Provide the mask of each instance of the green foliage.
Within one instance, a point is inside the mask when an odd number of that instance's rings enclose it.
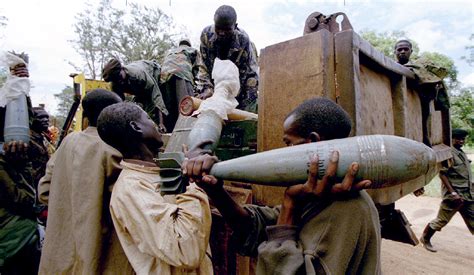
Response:
[[[103,0],[96,6],[88,4],[86,9],[76,15],[76,22],[74,25],[75,32],[77,36],[75,40],[70,41],[76,50],[81,55],[83,62],[84,72],[89,78],[96,79],[100,78],[100,73],[105,63],[112,57],[116,57],[127,63],[131,61],[143,59],[156,59],[161,61],[166,51],[176,43],[172,38],[177,35],[182,35],[177,31],[172,18],[165,14],[158,8],[151,8],[135,4],[129,4],[127,10],[118,9],[113,7],[110,0]]]
[[[452,128],[461,128],[466,130],[469,132],[469,136],[467,138],[466,143],[472,146],[474,145],[474,87],[462,88],[458,93],[452,94],[450,98],[451,102],[451,118]]]
[[[60,93],[56,94],[54,94],[54,96],[58,101],[59,103],[57,107],[57,114],[55,117],[57,125],[60,129],[62,127],[67,117],[69,111],[71,107],[74,102],[74,91],[72,87],[68,86],[66,86]]]

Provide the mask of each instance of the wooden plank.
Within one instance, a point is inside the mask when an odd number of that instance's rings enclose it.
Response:
[[[305,100],[316,96],[328,97],[336,101],[334,70],[334,45],[333,34],[326,30],[317,32],[267,47],[261,52],[260,65],[259,108],[258,141],[258,150],[263,151],[283,147],[282,137],[284,120],[289,112]],[[254,195],[258,204],[274,205],[279,204],[283,196],[284,188],[275,187],[255,186]]]

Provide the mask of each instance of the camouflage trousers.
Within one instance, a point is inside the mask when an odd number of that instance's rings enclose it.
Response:
[[[451,195],[444,196],[444,198],[440,206],[437,217],[428,224],[433,230],[440,231],[452,218],[457,212],[459,212],[471,233],[474,235],[474,201],[470,201],[466,200],[461,204],[457,201],[453,199]]]

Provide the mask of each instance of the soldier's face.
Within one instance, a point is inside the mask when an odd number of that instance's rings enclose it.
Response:
[[[397,44],[395,48],[395,52],[394,52],[399,63],[401,64],[405,64],[409,61],[412,51],[411,45],[406,42],[401,42]]]
[[[47,131],[49,126],[49,115],[46,111],[42,110],[36,110],[34,114],[34,118],[32,128],[40,132]]]
[[[294,115],[292,115],[286,119],[283,126],[284,130],[283,138],[283,142],[288,146],[298,145],[311,142],[311,139],[303,137],[302,137],[298,134],[296,130],[295,119]]]
[[[220,41],[230,41],[234,33],[235,28],[235,24],[223,21],[224,20],[216,20],[215,23],[215,31],[217,36],[217,40]]]
[[[455,138],[453,136],[452,140],[453,144],[453,147],[458,148],[458,149],[462,147],[465,143],[465,137],[463,138],[459,138],[461,137]]]
[[[147,146],[153,153],[157,154],[159,153],[159,149],[163,146],[163,142],[162,137],[158,130],[158,128],[152,119],[148,115],[145,111],[142,111],[141,118],[135,123],[140,127],[142,137],[144,142]]]

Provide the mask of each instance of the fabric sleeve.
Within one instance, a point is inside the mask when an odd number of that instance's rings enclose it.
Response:
[[[257,274],[274,274],[279,275],[296,274],[303,266],[304,261],[303,250],[300,244],[297,242],[298,238],[298,226],[280,225],[276,225],[267,227],[268,241],[263,242],[258,248],[258,255]]]
[[[267,226],[276,224],[280,210],[280,207],[272,207],[252,205],[245,205],[244,208],[250,215],[251,219],[251,226],[249,226],[248,230],[241,232],[233,232],[232,241],[235,245],[237,252],[242,255],[247,256],[257,256],[258,252],[257,250],[259,245],[263,242],[267,240],[267,234],[265,230]]]
[[[206,29],[204,29],[201,34],[200,41],[200,51],[201,57],[209,75],[213,74],[212,73],[212,65],[213,59],[212,61],[210,60],[209,47],[209,43],[206,32]]]
[[[210,232],[211,217],[209,204],[206,194],[194,184],[188,186],[186,192],[176,196],[176,203],[167,203],[161,195],[142,181],[128,182],[119,190],[120,194],[115,193],[111,203],[111,210],[115,228],[119,227],[119,231],[125,231],[133,241],[133,245],[142,253],[150,255],[178,268],[193,269],[197,268],[206,254]]]
[[[32,208],[35,203],[35,191],[23,177],[21,182],[16,182],[9,174],[5,169],[4,163],[0,162],[0,201],[3,201],[7,207],[16,210],[14,212],[23,213],[28,216],[33,212]]]
[[[202,59],[200,52],[197,49],[195,52],[195,59],[193,64],[192,65],[192,71],[194,78],[194,79],[196,86],[196,90],[200,93],[207,89],[212,88],[213,86],[211,82],[209,73]]]
[[[239,69],[245,73],[241,73],[241,85],[245,91],[247,91],[248,100],[251,101],[256,99],[258,87],[259,77],[257,71],[258,71],[258,67],[254,49],[252,44],[246,35],[246,40],[244,44],[244,50],[246,54],[242,55],[241,64],[245,65],[245,67]],[[251,98],[254,96],[256,98]]]
[[[49,199],[50,184],[51,184],[52,175],[54,168],[56,156],[58,154],[54,153],[48,161],[46,167],[45,174],[40,180],[38,184],[37,190],[38,192],[38,198],[39,202],[43,204],[48,205]]]

